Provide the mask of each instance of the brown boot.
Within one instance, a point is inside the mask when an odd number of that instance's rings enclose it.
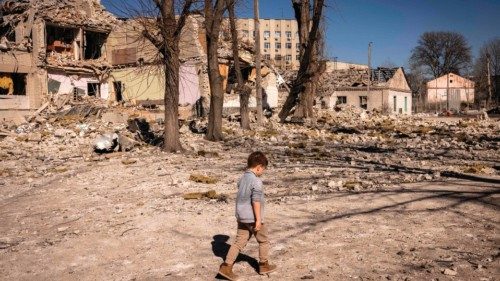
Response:
[[[226,263],[222,263],[221,265],[218,273],[222,276],[231,281],[237,280],[238,278],[239,277],[232,272],[233,264],[230,265]]]
[[[259,274],[261,274],[261,275],[270,273],[276,270],[277,268],[277,266],[269,263],[270,262],[266,261],[264,262],[259,262]]]

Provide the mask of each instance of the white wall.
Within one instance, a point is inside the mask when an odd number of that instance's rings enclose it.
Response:
[[[400,114],[400,109],[402,113],[402,114],[406,114],[411,115],[412,105],[412,98],[410,93],[396,92],[398,91],[389,90],[388,93],[388,104],[390,112],[394,114]],[[394,104],[394,97],[396,101],[396,104]],[[406,99],[406,107],[405,104],[405,97]],[[396,110],[393,109],[395,108]]]
[[[88,83],[100,83],[95,77],[91,76],[66,75],[57,73],[48,73],[49,82],[51,79],[61,83],[57,94],[69,94],[73,93],[73,88],[78,88],[88,96]],[[106,99],[109,97],[109,87],[108,83],[101,83],[101,98]]]
[[[327,102],[329,108],[333,108],[337,101],[337,97],[342,96],[347,96],[347,104],[350,105],[360,107],[360,96],[367,96],[367,110],[370,111],[375,110],[373,109],[381,110],[384,104],[388,106],[389,111],[394,114],[399,114],[399,109],[402,108],[402,114],[411,114],[412,106],[412,99],[410,93],[400,92],[392,90],[372,90],[368,96],[367,91],[360,90],[362,91],[335,91]],[[396,97],[396,111],[394,111],[394,97]],[[406,111],[405,108],[405,96],[406,98]]]

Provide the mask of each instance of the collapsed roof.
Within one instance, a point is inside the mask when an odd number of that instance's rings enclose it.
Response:
[[[100,0],[3,0],[0,4],[0,26],[8,26],[15,27],[21,22],[28,22],[34,19],[42,19],[50,23],[69,26],[80,26],[102,31],[110,31],[117,19],[110,13],[106,11],[104,7],[100,4]]]

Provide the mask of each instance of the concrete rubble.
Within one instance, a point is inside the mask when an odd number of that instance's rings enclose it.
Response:
[[[239,124],[230,115],[224,122],[224,131],[227,137],[224,145],[228,147],[260,149],[267,151],[275,158],[290,166],[294,163],[301,163],[307,172],[309,165],[340,165],[332,181],[329,171],[315,168],[314,174],[326,173],[315,181],[314,187],[302,189],[302,193],[318,193],[345,190],[355,191],[382,188],[394,184],[439,180],[444,177],[460,174],[472,174],[482,176],[499,176],[498,158],[500,122],[493,119],[443,119],[417,116],[399,117],[384,115],[351,106],[339,106],[334,110],[317,110],[317,123],[301,125],[281,124],[272,118],[268,120],[264,128],[246,132],[239,129]],[[61,107],[55,100],[47,109],[31,121],[20,125],[3,125],[0,144],[5,163],[43,159],[44,169],[30,172],[31,177],[41,177],[43,173],[60,165],[59,159],[78,158],[87,161],[104,158],[99,153],[120,151],[133,158],[142,151],[158,150],[163,140],[161,120],[150,114],[149,119],[133,117],[150,112],[143,109],[110,106],[103,102],[70,102]],[[187,120],[181,128],[181,140],[185,149],[198,157],[219,157],[224,153],[219,150],[214,151],[198,145],[203,136],[196,121]],[[15,168],[7,165],[6,169],[16,174]],[[108,116],[104,121],[102,115]]]
[[[8,258],[3,264],[14,264],[38,251],[48,254],[55,250],[67,249],[66,245],[86,245],[82,239],[95,243],[96,235],[104,235],[102,239],[138,239],[125,242],[133,245],[146,240],[142,235],[153,237],[169,232],[157,229],[158,221],[167,221],[168,229],[176,233],[170,240],[179,243],[178,232],[192,234],[189,243],[207,239],[198,237],[214,233],[226,233],[233,222],[235,183],[244,169],[244,160],[250,150],[264,150],[270,157],[270,174],[264,177],[271,213],[274,222],[287,232],[275,232],[278,238],[273,250],[277,256],[304,251],[326,259],[333,252],[327,244],[317,248],[317,243],[337,241],[339,246],[356,244],[355,248],[338,251],[345,260],[334,258],[342,269],[328,268],[294,268],[286,271],[287,280],[305,276],[327,281],[326,275],[334,273],[342,280],[356,273],[365,262],[373,263],[381,254],[379,248],[366,245],[384,243],[384,258],[395,258],[394,268],[403,262],[425,270],[415,272],[399,271],[392,275],[370,272],[363,275],[371,278],[401,280],[408,276],[414,276],[413,280],[454,275],[465,278],[493,276],[495,249],[488,241],[494,241],[495,227],[486,217],[477,228],[473,219],[445,219],[452,211],[446,210],[421,214],[421,210],[400,214],[418,202],[393,210],[386,210],[386,206],[401,195],[405,202],[415,196],[441,197],[451,193],[450,198],[462,193],[449,191],[457,178],[480,178],[483,182],[499,180],[498,157],[500,123],[495,119],[484,120],[409,116],[402,118],[364,111],[356,107],[340,106],[334,111],[317,110],[317,123],[307,123],[303,125],[278,123],[275,117],[268,119],[263,128],[250,131],[240,131],[238,122],[228,117],[222,122],[226,141],[214,143],[203,140],[204,135],[189,130],[189,119],[181,128],[181,142],[185,151],[180,154],[165,154],[148,138],[161,136],[162,120],[155,115],[156,111],[136,106],[110,105],[102,101],[70,101],[64,104],[55,100],[30,121],[22,124],[3,124],[0,128],[0,174],[1,200],[17,202],[8,208],[21,208],[7,217],[9,224],[0,240],[2,255]],[[470,245],[475,247],[472,266],[461,257],[469,248],[456,250],[446,245]],[[57,200],[72,206],[42,203],[31,205],[34,198],[48,198],[61,195]],[[219,260],[210,260],[211,252],[200,260],[200,266],[215,267]],[[96,152],[94,141],[107,135],[101,148],[112,151],[105,153]],[[459,223],[466,231],[454,236],[446,231]],[[495,215],[482,209],[473,209],[478,218]],[[23,270],[9,269],[7,277],[24,276]],[[310,219],[321,221],[311,233],[301,232],[311,227]],[[162,275],[177,275],[169,264],[163,268]],[[303,242],[319,235],[323,237],[311,247]],[[22,210],[35,215],[48,213],[38,220],[24,214],[18,215]],[[428,184],[429,194],[423,189],[408,189],[416,184]],[[451,255],[454,265],[441,262],[443,254]],[[376,201],[381,211],[371,211],[366,206]],[[72,254],[83,251],[76,246],[69,248]],[[436,236],[445,247],[436,249]],[[421,207],[427,210],[430,202],[424,201]],[[298,236],[287,236],[289,231],[299,232]],[[471,239],[462,235],[470,232],[475,234]],[[479,208],[473,203],[462,208]],[[447,186],[442,192],[433,186]],[[432,204],[438,205],[451,199],[442,200]],[[286,220],[280,219],[283,213],[289,215]],[[326,224],[332,217],[336,220],[330,225]]]

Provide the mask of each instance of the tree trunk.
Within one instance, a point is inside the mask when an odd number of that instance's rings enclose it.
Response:
[[[170,152],[176,152],[182,150],[179,133],[178,111],[179,97],[179,69],[180,65],[178,55],[174,55],[164,61],[165,69],[165,93],[164,97],[165,113],[165,118],[164,141],[163,150]]]
[[[218,57],[218,46],[222,17],[226,6],[226,2],[222,0],[217,0],[214,7],[212,7],[212,0],[205,0],[205,20],[207,44],[208,70],[209,81],[211,93],[209,119],[207,134],[205,139],[212,141],[219,141],[223,140],[222,127],[222,117],[224,96],[222,83],[223,81],[219,68]]]
[[[300,60],[300,67],[296,78],[292,83],[291,90],[279,115],[281,121],[284,122],[294,107],[296,107],[295,113],[295,117],[305,118],[314,116],[314,111],[313,109],[316,85],[319,77],[326,67],[318,62],[318,42],[320,37],[319,30],[319,25],[321,20],[324,0],[315,0],[313,12],[312,26],[310,29],[310,14],[309,10],[310,4],[309,0],[292,0],[296,18],[298,22],[299,30],[299,38],[301,43]]]
[[[236,87],[236,91],[239,96],[240,100],[240,118],[241,116],[240,124],[242,129],[246,130],[250,130],[249,108],[248,104],[251,90],[247,87],[246,87],[241,70],[239,58],[238,40],[235,19],[235,14],[234,10],[235,0],[228,0],[228,6],[230,26],[231,31],[232,43],[232,47],[234,62],[234,68],[236,73],[237,81],[238,86]]]
[[[178,111],[179,95],[179,70],[180,66],[179,55],[179,43],[181,32],[184,26],[192,5],[195,0],[185,0],[182,6],[182,11],[177,18],[174,9],[174,0],[165,0],[161,1],[153,1],[159,12],[160,16],[156,26],[160,31],[159,35],[150,31],[152,22],[144,17],[138,17],[138,22],[143,26],[142,35],[153,44],[161,55],[164,68],[165,88],[164,96],[165,116],[164,139],[163,150],[170,152],[176,152],[182,150],[179,133]]]

